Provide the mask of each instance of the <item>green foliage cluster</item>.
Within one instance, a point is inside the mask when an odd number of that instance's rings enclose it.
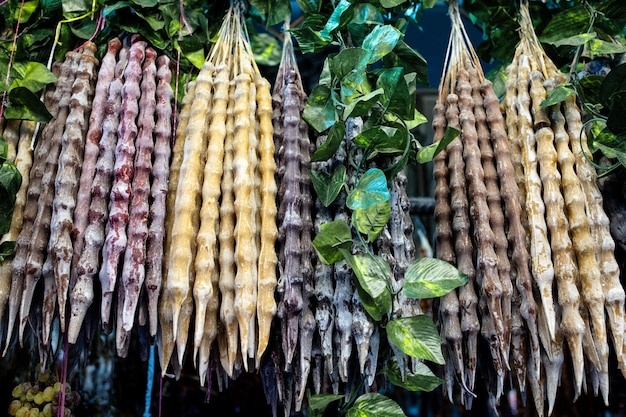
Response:
[[[409,20],[416,18],[418,11],[429,5],[425,2],[388,1],[352,2],[340,0],[330,9],[325,9],[323,3],[310,1],[304,5],[304,23],[291,31],[304,53],[328,51],[318,84],[311,92],[302,116],[312,128],[328,138],[310,158],[314,162],[332,159],[344,139],[350,118],[360,117],[364,119],[363,128],[352,140],[353,149],[347,159],[357,173],[353,188],[349,187],[347,179],[348,165],[338,165],[331,174],[315,170],[310,171],[313,186],[320,201],[327,207],[336,202],[341,193],[345,193],[345,204],[351,215],[350,221],[337,220],[323,224],[312,243],[320,260],[329,264],[345,260],[354,273],[355,285],[365,309],[371,317],[381,325],[388,342],[409,356],[443,365],[438,331],[431,319],[424,315],[387,320],[392,310],[393,290],[390,283],[391,269],[387,261],[371,252],[368,245],[375,241],[389,220],[391,211],[389,183],[408,163],[429,161],[459,133],[451,128],[442,141],[424,148],[412,133],[413,129],[428,120],[415,108],[417,87],[428,84],[425,59],[403,40]],[[413,263],[406,273],[402,291],[410,298],[429,298],[438,297],[465,283],[468,279],[451,265],[435,259],[419,259]],[[349,416],[404,415],[395,402],[379,394],[367,394],[339,403],[339,412]],[[403,378],[394,360],[389,358],[383,370],[388,381],[405,389],[430,391],[443,382],[424,364]],[[311,397],[309,402],[312,415],[319,415],[338,396]],[[377,168],[365,169],[375,159]]]

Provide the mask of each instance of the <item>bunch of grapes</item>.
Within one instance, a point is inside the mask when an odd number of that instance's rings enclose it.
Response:
[[[39,374],[35,383],[25,382],[20,383],[14,387],[12,392],[13,400],[9,406],[8,412],[9,416],[22,417],[57,417],[61,394],[62,385],[51,372],[47,369]],[[70,385],[65,383],[65,404],[64,417],[72,417],[72,408],[76,407],[80,401],[80,396],[76,391],[72,391]]]

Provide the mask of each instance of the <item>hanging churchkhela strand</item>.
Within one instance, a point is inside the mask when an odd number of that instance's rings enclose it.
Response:
[[[181,368],[192,312],[196,317],[193,333],[194,355],[202,383],[206,382],[213,342],[217,341],[220,363],[227,376],[235,379],[240,372],[259,366],[269,335],[269,327],[276,308],[273,296],[276,279],[276,258],[274,243],[277,234],[275,196],[276,192],[274,152],[269,85],[261,76],[252,57],[244,26],[241,5],[235,2],[228,11],[221,28],[219,37],[195,82],[186,92],[174,147],[167,207],[164,277],[159,316],[162,329],[162,368],[164,373],[175,349],[177,353],[174,370]]]
[[[479,62],[463,28],[457,4],[452,2],[449,9],[453,27],[433,121],[437,141],[442,137],[446,125],[462,131],[435,160],[436,198],[436,220],[439,258],[455,265],[462,272],[468,275],[468,283],[442,299],[439,307],[441,333],[447,358],[446,373],[451,380],[446,384],[447,396],[452,399],[453,380],[457,380],[462,388],[462,402],[471,408],[477,365],[477,335],[479,331],[488,344],[492,363],[487,372],[493,375],[489,389],[490,396],[497,402],[503,393],[507,371],[513,369],[521,392],[525,392],[527,364],[537,376],[540,364],[539,334],[529,268],[530,258],[526,248],[526,233],[522,225],[514,162],[507,139],[504,121],[490,82],[485,80]],[[526,350],[526,339],[530,348]]]

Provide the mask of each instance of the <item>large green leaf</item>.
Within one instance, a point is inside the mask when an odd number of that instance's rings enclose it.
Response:
[[[606,41],[598,39],[593,39],[588,43],[587,56],[592,58],[598,56],[608,55],[613,54],[621,54],[626,52],[626,46],[620,43]]]
[[[436,327],[431,318],[425,315],[417,315],[417,316],[401,318],[389,321],[386,328],[389,341],[407,355],[420,359],[428,360],[440,364],[445,363],[441,349],[440,338]]]
[[[344,165],[338,165],[331,175],[315,170],[310,170],[309,173],[313,186],[318,197],[324,206],[327,207],[335,200],[341,191],[345,184],[346,168]]]
[[[391,272],[390,266],[382,257],[369,254],[360,254],[352,255],[347,249],[341,248],[339,250],[352,269],[357,279],[356,285],[360,298],[365,309],[375,321],[380,321],[384,315],[390,312],[392,304],[392,296],[389,287],[389,279]]]
[[[406,296],[410,298],[431,298],[440,297],[448,293],[458,287],[466,284],[469,278],[452,265],[439,259],[431,258],[420,258],[413,261],[406,270],[403,291]]]
[[[326,23],[324,27],[320,32],[320,36],[324,39],[331,41],[333,33],[347,24],[351,19],[354,14],[354,10],[350,2],[346,0],[341,0],[335,7],[329,19]]]
[[[582,46],[598,36],[594,31],[589,33],[584,33],[576,35],[563,38],[550,39],[543,42],[551,44],[557,47],[562,46]]]
[[[620,91],[611,95],[611,103],[612,103],[607,120],[607,127],[614,133],[618,135],[626,133],[626,91]]]
[[[311,162],[325,161],[333,156],[339,148],[344,137],[346,128],[345,123],[340,120],[335,123],[330,129],[324,143],[320,146],[319,146],[311,157]]]
[[[365,38],[362,45],[363,49],[371,52],[369,56],[369,63],[375,63],[393,50],[403,36],[402,32],[390,25],[380,25],[370,32]]]
[[[255,60],[257,64],[268,66],[277,66],[280,62],[282,52],[282,48],[276,37],[273,36],[267,33],[258,33],[253,35],[252,35],[250,39]]]
[[[368,242],[373,242],[383,230],[389,219],[391,210],[389,201],[384,201],[363,209],[360,208],[353,211],[352,218],[352,222],[360,233],[367,235],[368,239]]]
[[[384,20],[382,15],[377,7],[370,3],[359,3],[354,6],[354,16],[347,26],[350,33],[359,46],[370,31],[370,28],[374,25],[384,24]]]
[[[428,366],[421,362],[416,362],[414,371],[409,370],[405,370],[405,378],[404,380],[396,361],[389,361],[390,365],[385,370],[385,375],[390,382],[395,385],[410,391],[416,391],[431,392],[443,383],[444,380],[436,376]]]
[[[581,29],[585,29],[589,27],[591,16],[589,10],[585,7],[583,5],[565,9],[553,15],[549,22],[541,34],[540,39],[542,42],[549,43],[581,34]]]
[[[334,124],[336,120],[336,116],[335,107],[332,98],[330,88],[324,85],[317,85],[310,94],[302,116],[305,121],[318,132],[323,132]]]
[[[626,64],[621,64],[613,69],[605,78],[600,87],[599,95],[600,103],[607,108],[611,108],[612,104],[612,95],[617,92],[622,91],[626,91]]]
[[[387,106],[390,102],[396,90],[398,83],[404,74],[404,69],[400,67],[391,68],[385,69],[380,73],[376,83],[376,86],[383,89],[384,93],[382,99],[383,105]]]
[[[421,85],[429,85],[427,62],[423,56],[413,49],[405,42],[403,40],[399,40],[391,53],[397,58],[397,65],[404,67],[406,73],[415,72],[417,76],[417,82]]]
[[[25,87],[16,87],[8,94],[10,106],[5,109],[4,115],[6,119],[23,119],[46,123],[53,117],[48,111],[45,106],[34,93]]]
[[[6,140],[5,140],[3,136],[0,136],[0,164],[5,162],[4,161],[6,160],[8,153],[8,144]]]
[[[367,208],[381,202],[389,201],[390,195],[387,185],[387,180],[383,171],[377,168],[371,168],[359,179],[353,190],[349,193],[345,204],[352,210]]]
[[[282,22],[291,15],[291,5],[289,0],[273,0],[269,2],[269,8],[267,20],[267,25],[270,26],[278,24]]]
[[[417,154],[417,161],[420,163],[426,163],[432,161],[435,156],[444,149],[460,134],[460,131],[454,128],[447,126],[444,133],[444,136],[438,141],[425,147],[420,148]]]
[[[89,0],[63,0],[62,3],[63,14],[65,18],[69,18],[74,17],[78,15],[83,14],[91,10],[92,2]]]
[[[346,222],[340,220],[336,220],[331,222],[325,223],[320,226],[320,230],[313,240],[312,243],[320,260],[324,263],[328,264],[332,264],[344,259],[341,250],[349,251],[352,246],[352,237],[350,229]]]
[[[48,84],[56,81],[56,76],[43,64],[36,62],[17,62],[13,64],[12,70],[16,75],[10,89],[13,89],[17,87],[24,87],[34,93],[38,92]]]
[[[603,81],[605,77],[598,75],[589,75],[580,79],[577,86],[577,90],[579,98],[586,104],[591,105],[595,105],[600,103],[600,89]]]
[[[316,395],[309,395],[307,403],[309,412],[308,415],[312,417],[322,417],[324,413],[328,406],[334,402],[344,398],[344,395],[328,394],[318,394]]]
[[[406,417],[406,416],[401,407],[396,402],[381,394],[375,393],[367,393],[358,397],[353,406],[347,411],[347,417]]]

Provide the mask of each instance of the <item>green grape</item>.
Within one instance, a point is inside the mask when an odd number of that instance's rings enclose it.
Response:
[[[22,384],[19,384],[13,388],[12,393],[12,397],[17,399],[21,397],[24,393]]]
[[[40,373],[38,376],[38,381],[44,383],[46,383],[50,378],[50,373],[49,369],[44,370],[46,371]]]
[[[61,383],[57,381],[57,382],[54,383],[53,387],[55,391],[56,392],[60,391],[61,385]]]
[[[16,399],[12,401],[9,406],[8,412],[10,416],[15,416],[18,410],[22,407],[22,402]]]
[[[42,413],[43,417],[52,417],[52,404],[49,403],[45,405],[42,411]]]
[[[43,392],[43,396],[44,402],[48,402],[47,403],[51,402],[54,396],[55,392],[54,388],[50,386],[49,386],[45,388]]]
[[[30,415],[30,409],[25,408],[21,408],[16,412],[15,417],[29,417]]]
[[[32,387],[26,394],[26,399],[28,402],[32,402],[34,399],[34,398],[38,391],[35,391]]]
[[[34,397],[34,403],[38,405],[41,405],[44,401],[44,393],[41,391],[39,391]]]

